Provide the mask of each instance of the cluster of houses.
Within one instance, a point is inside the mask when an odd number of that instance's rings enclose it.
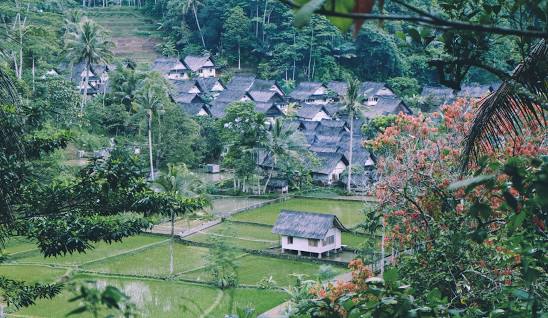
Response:
[[[339,81],[332,81],[327,83],[313,82],[300,82],[288,95],[275,81],[259,79],[254,74],[239,74],[234,76],[226,83],[220,80],[216,65],[209,56],[188,55],[183,59],[172,57],[156,58],[151,69],[160,73],[171,83],[171,98],[184,111],[192,116],[207,116],[219,119],[224,116],[227,108],[232,102],[249,101],[254,103],[257,111],[263,114],[271,122],[280,117],[285,117],[284,124],[290,128],[302,132],[306,139],[306,147],[319,159],[311,168],[313,180],[326,186],[341,182],[346,183],[346,171],[349,164],[350,123],[342,102],[347,90],[347,83]],[[383,115],[403,113],[412,114],[411,109],[383,82],[364,82],[360,84],[359,93],[363,99],[363,106],[360,115],[354,118],[353,129],[352,164],[353,168],[352,187],[356,190],[365,190],[375,181],[375,156],[362,147],[364,137],[361,130],[363,122]],[[435,105],[448,103],[461,96],[479,98],[496,89],[497,84],[464,86],[458,94],[449,88],[438,86],[425,86],[421,94],[423,100]],[[92,65],[89,71],[87,94],[92,95],[108,91],[108,75],[115,67],[107,65]],[[83,94],[85,82],[85,64],[77,64],[72,67],[71,78]],[[272,158],[262,155],[257,164],[264,169],[272,169]],[[283,191],[287,189],[287,182],[273,178],[272,185],[275,189]]]

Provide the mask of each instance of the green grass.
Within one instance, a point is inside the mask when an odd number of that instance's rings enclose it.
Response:
[[[250,255],[241,258],[236,261],[239,284],[256,285],[262,279],[272,277],[280,287],[285,287],[290,285],[295,282],[295,278],[290,274],[305,274],[309,278],[313,279],[317,278],[320,266],[319,264],[292,260],[281,259],[269,257]],[[181,277],[202,281],[210,281],[212,277],[204,270],[197,271],[185,274]],[[333,267],[336,273],[342,273],[344,270],[338,267]]]
[[[249,224],[233,223],[227,221],[208,229],[202,233],[196,233],[186,238],[186,239],[197,242],[210,242],[212,238],[217,237],[217,235],[223,236],[223,240],[228,243],[237,247],[252,249],[264,249],[275,246],[279,244],[279,240],[278,236],[272,233],[270,227]]]
[[[271,290],[242,288],[235,289],[224,291],[224,296],[220,305],[213,310],[210,315],[212,317],[224,317],[229,312],[229,308],[232,307],[234,314],[235,309],[239,307],[241,308],[250,307],[254,308],[256,313],[262,313],[274,307],[287,300],[288,296],[286,293],[275,290]]]
[[[157,236],[147,235],[141,235],[127,238],[120,242],[110,244],[104,243],[99,243],[94,246],[96,247],[84,253],[77,253],[70,255],[55,257],[51,257],[45,258],[38,250],[30,253],[26,253],[19,258],[16,259],[21,262],[28,262],[46,264],[69,265],[80,265],[89,262],[131,251],[142,246],[161,242],[166,240],[166,238]]]
[[[351,232],[343,232],[342,235],[342,244],[355,249],[360,248],[363,243],[371,240],[372,238],[368,236],[362,234],[358,234]],[[375,239],[374,237],[373,240]]]
[[[225,237],[221,239],[231,245],[236,247],[248,249],[253,249],[260,250],[275,246],[278,243],[259,242],[247,240],[240,239],[236,237]],[[207,243],[211,242],[212,236],[204,233],[197,233],[185,238],[186,239],[195,242]]]
[[[166,281],[139,279],[114,278],[91,275],[78,275],[74,281],[87,280],[96,281],[98,286],[113,285],[123,290],[135,302],[140,317],[199,317],[204,311],[209,310],[209,317],[222,317],[229,312],[229,308],[242,307],[248,305],[253,306],[258,313],[263,312],[286,300],[287,295],[279,291],[242,288],[223,291],[207,286],[175,281]],[[45,317],[63,317],[79,305],[75,303],[69,303],[68,300],[74,295],[70,292],[65,290],[62,294],[52,300],[39,300],[36,305],[15,312],[20,316]],[[79,317],[92,317],[87,314]],[[101,317],[105,316],[106,312],[102,312]],[[215,303],[219,296],[221,301]]]
[[[2,253],[8,255],[12,254],[25,252],[37,249],[37,245],[23,237],[11,237],[4,245],[1,249]]]
[[[52,268],[47,266],[35,265],[23,265],[19,264],[15,265],[9,264],[2,264],[0,267],[0,276],[4,276],[10,279],[17,280],[22,280],[33,283],[36,282],[52,282],[56,280],[65,274],[66,269]]]
[[[134,253],[115,257],[83,266],[84,269],[103,273],[112,273],[138,275],[156,276],[169,275],[169,264],[170,258],[169,249],[169,245],[167,242],[163,244]],[[207,254],[207,249],[203,248],[184,245],[177,243],[174,246],[174,273],[191,270],[204,265],[203,257]]]
[[[335,214],[345,226],[352,227],[359,224],[363,219],[363,215],[362,211],[364,207],[364,203],[358,202],[330,200],[301,198],[297,198],[281,202],[267,205],[259,208],[237,214],[231,218],[240,221],[246,221],[273,225],[280,211],[283,209],[312,212]]]

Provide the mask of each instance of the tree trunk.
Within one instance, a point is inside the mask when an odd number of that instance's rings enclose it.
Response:
[[[238,70],[242,69],[241,68],[241,57],[240,42],[238,42]]]
[[[354,114],[352,110],[349,115],[350,123],[350,130],[349,149],[349,153],[348,157],[349,163],[348,175],[347,186],[347,192],[351,193],[351,181],[352,167],[353,147],[353,120]]]
[[[267,191],[267,187],[270,181],[273,174],[274,169],[276,165],[276,159],[274,155],[273,156],[273,165],[271,169],[268,177],[263,190],[263,193],[266,193]]]
[[[152,124],[152,113],[149,109],[148,116],[148,133],[149,151],[150,171],[150,175],[153,182],[155,178],[154,175],[153,159],[152,148],[152,132],[151,128]]]
[[[35,60],[33,55],[32,60],[32,90],[34,93],[35,89]]]
[[[293,40],[294,40],[293,47],[294,52],[293,53],[293,65],[292,76],[292,80],[295,81],[296,65],[296,33],[294,33]]]
[[[262,36],[262,41],[264,44],[265,38],[265,32],[266,20],[266,16],[268,4],[268,0],[265,0],[265,6],[263,15],[263,19]]]
[[[204,48],[206,48],[204,37],[201,29],[197,15],[197,11],[194,2],[192,4],[193,12],[197,26],[197,28],[198,28],[202,43]]]
[[[259,2],[260,1],[256,0],[256,9],[255,26],[255,33],[257,40],[258,38],[259,22],[258,23],[259,6]]]
[[[174,241],[174,231],[175,215],[173,209],[171,212],[171,231],[170,250],[170,275],[172,275],[174,271],[174,253],[173,249]]]
[[[158,128],[158,140],[157,144],[156,161],[156,166],[159,167],[159,164],[161,153],[160,149],[162,149],[161,146],[161,119],[159,115],[157,116]]]
[[[86,105],[88,88],[89,74],[90,63],[88,61],[86,64],[85,73],[84,86],[84,90],[81,103],[81,114],[83,114],[85,105]]]
[[[308,80],[310,80],[311,72],[312,55],[313,51],[313,47],[314,31],[313,27],[311,27],[311,31],[310,46],[309,56],[308,67]]]
[[[381,278],[384,272],[384,267],[385,249],[385,241],[384,243],[385,237],[385,225],[384,216],[382,216],[382,227],[381,246],[381,255],[380,272]]]

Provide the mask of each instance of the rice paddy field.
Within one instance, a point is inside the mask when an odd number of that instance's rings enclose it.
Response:
[[[226,221],[185,238],[199,244],[195,246],[178,242],[174,243],[174,274],[169,273],[169,240],[167,236],[148,234],[138,235],[113,244],[100,243],[85,253],[49,258],[44,258],[33,243],[21,238],[15,238],[7,242],[3,250],[6,260],[0,266],[0,275],[14,279],[32,282],[65,282],[66,287],[61,294],[50,300],[40,300],[35,305],[21,309],[7,308],[8,317],[63,317],[79,304],[67,301],[75,295],[70,289],[74,283],[93,280],[98,287],[113,285],[124,291],[136,305],[141,317],[221,317],[238,307],[252,306],[259,314],[286,301],[288,296],[284,289],[296,282],[294,274],[305,274],[308,279],[318,279],[321,265],[303,260],[296,260],[248,254],[243,251],[235,252],[239,287],[227,290],[222,290],[211,285],[212,278],[205,267],[209,250],[206,245],[213,239],[221,239],[237,248],[261,250],[276,248],[279,244],[279,237],[271,232],[271,227],[281,209],[301,210],[336,214],[347,228],[361,223],[363,204],[358,202],[312,199],[291,199],[236,214]],[[343,233],[343,244],[356,247],[368,237],[352,233]],[[275,289],[261,289],[258,284],[263,280],[269,280],[275,283]],[[345,267],[331,266],[333,276],[347,271]]]

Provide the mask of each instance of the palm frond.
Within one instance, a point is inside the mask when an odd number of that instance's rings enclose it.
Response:
[[[465,138],[463,153],[463,172],[467,169],[471,161],[477,161],[481,153],[502,148],[508,140],[515,139],[522,135],[526,129],[546,126],[545,107],[548,95],[548,83],[546,75],[548,71],[548,47],[544,38],[533,47],[526,59],[514,69],[509,80],[505,80],[497,90],[483,98],[480,102],[472,125]]]

